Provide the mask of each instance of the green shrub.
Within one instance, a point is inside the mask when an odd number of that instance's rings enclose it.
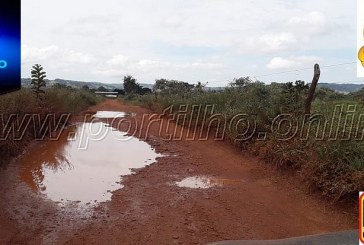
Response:
[[[0,112],[2,117],[0,123],[0,134],[3,138],[7,133],[7,129],[11,126],[16,125],[16,120],[11,121],[10,125],[5,126],[11,114],[16,114],[18,117],[20,123],[26,114],[37,114],[44,117],[47,113],[55,113],[56,119],[60,118],[60,113],[69,113],[76,114],[90,106],[94,105],[100,101],[100,99],[90,92],[82,89],[74,89],[62,86],[55,86],[46,89],[44,96],[38,99],[31,90],[32,89],[24,88],[15,92],[0,96]],[[24,135],[21,140],[14,140],[14,136],[17,137],[23,132],[10,133],[8,137],[0,141],[0,146],[1,162],[6,162],[10,157],[15,156],[21,152],[30,140],[36,137],[37,132],[42,135],[45,132],[40,132],[41,125],[37,124],[32,124],[27,127]]]
[[[248,78],[238,79],[223,91],[198,92],[194,90],[182,93],[160,93],[131,99],[157,112],[162,112],[165,107],[173,106],[173,113],[180,114],[179,107],[183,105],[188,106],[187,120],[192,119],[197,126],[203,124],[201,117],[199,121],[195,115],[191,113],[192,105],[214,106],[214,113],[223,114],[227,119],[229,123],[236,114],[247,114],[256,124],[256,132],[268,132],[268,136],[265,141],[257,141],[257,134],[253,134],[249,140],[238,140],[239,133],[244,127],[243,123],[235,129],[225,132],[225,139],[241,149],[248,149],[261,155],[265,161],[273,164],[278,168],[298,170],[310,184],[321,191],[323,195],[337,201],[343,198],[354,197],[358,191],[364,189],[364,142],[352,139],[344,140],[340,139],[330,140],[328,136],[331,129],[329,124],[334,116],[334,120],[339,121],[338,131],[351,130],[350,126],[333,114],[334,108],[338,105],[344,108],[342,118],[351,114],[344,110],[349,106],[356,105],[356,115],[364,112],[364,106],[362,98],[363,91],[347,95],[341,94],[327,89],[319,90],[313,104],[312,111],[317,114],[315,119],[322,119],[322,124],[314,123],[309,130],[307,139],[301,135],[299,130],[295,136],[288,140],[279,140],[276,134],[270,131],[273,120],[276,116],[282,113],[290,113],[293,120],[299,122],[298,126],[303,127],[303,132],[308,129],[307,124],[301,125],[303,121],[304,101],[307,94],[308,86],[301,81],[295,83],[277,84],[266,85],[259,82],[253,82]],[[322,139],[317,138],[317,134],[326,136]]]

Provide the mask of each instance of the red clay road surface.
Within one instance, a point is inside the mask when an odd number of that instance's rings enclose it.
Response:
[[[158,125],[154,123],[149,130],[146,141],[154,147],[158,153],[168,154],[170,156],[160,158],[152,165],[135,171],[133,175],[122,177],[123,188],[113,192],[112,200],[101,204],[86,214],[77,210],[76,206],[61,207],[53,202],[35,193],[19,179],[19,166],[16,159],[0,171],[0,243],[23,244],[55,243],[64,244],[200,244],[224,240],[257,239],[261,240],[276,239],[354,229],[358,226],[354,209],[347,210],[326,202],[317,194],[311,192],[302,182],[291,174],[279,172],[269,165],[243,152],[238,151],[225,142],[211,140],[203,141],[170,141],[165,139],[165,135],[160,135]],[[140,126],[142,115],[151,112],[140,107],[123,105],[115,100],[109,100],[89,110],[112,110],[136,113],[135,122],[130,129],[130,133],[136,128],[145,134],[147,125]],[[205,175],[224,180],[224,186],[205,189],[178,188],[174,183],[187,177]],[[121,124],[119,128],[126,131],[126,125]],[[181,128],[177,126],[177,132],[181,132]],[[38,142],[30,147],[37,147]]]

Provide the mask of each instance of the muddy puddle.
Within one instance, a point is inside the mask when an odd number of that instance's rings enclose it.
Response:
[[[195,176],[193,177],[188,177],[182,180],[175,183],[178,187],[184,188],[201,189],[206,189],[214,187],[221,187],[227,185],[236,185],[244,182],[242,181],[244,180],[232,179],[227,179],[217,178],[206,176]]]
[[[109,200],[111,199],[112,192],[123,187],[121,183],[121,176],[132,174],[132,169],[142,168],[156,161],[156,158],[161,156],[154,151],[146,142],[137,139],[117,130],[104,122],[94,122],[92,123],[80,123],[65,130],[60,136],[58,140],[44,142],[38,145],[23,155],[19,160],[21,164],[20,178],[31,187],[36,192],[43,195],[56,202],[61,203],[75,202],[89,205]],[[99,114],[109,118],[116,115],[108,112],[103,112]]]
[[[93,115],[94,118],[105,119],[118,118],[122,118],[128,116],[135,116],[135,113],[129,113],[117,111],[97,111],[96,114]]]

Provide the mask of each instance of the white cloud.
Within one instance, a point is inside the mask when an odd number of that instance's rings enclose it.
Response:
[[[44,48],[30,47],[27,45],[22,45],[22,62],[25,63],[33,62],[34,63],[39,63],[43,61],[49,61],[54,58],[58,63],[69,63],[70,65],[75,64],[89,64],[96,60],[90,55],[79,52],[72,50],[67,49],[63,49],[55,45],[52,45]]]
[[[140,60],[131,64],[130,63],[129,70],[133,71],[133,73],[148,72],[154,72],[158,73],[163,70],[169,68],[169,63],[167,62],[160,61],[147,59],[144,59]]]
[[[181,27],[183,22],[181,17],[177,16],[170,16],[166,18],[161,21],[161,25],[164,27],[171,28],[176,28]]]
[[[287,58],[279,57],[275,57],[272,59],[270,61],[267,65],[267,68],[272,70],[283,69],[305,68],[316,63],[318,63],[323,60],[319,57],[313,56],[291,56]]]
[[[64,50],[63,53],[63,57],[61,53],[61,59],[63,58],[65,62],[73,63],[86,64],[90,64],[94,62],[95,60],[94,58],[87,54],[84,54],[80,52],[77,52],[73,50]]]
[[[297,40],[294,34],[285,32],[283,33],[273,34],[269,34],[263,35],[258,39],[259,41],[257,45],[261,46],[262,48],[268,52],[273,52],[277,51],[286,50],[297,44]]]
[[[25,62],[36,62],[45,60],[50,57],[54,56],[55,54],[59,52],[59,47],[54,45],[49,46],[45,48],[32,48],[26,45],[23,45],[22,48],[22,61]]]
[[[355,54],[355,33],[356,25],[355,18],[356,6],[355,1],[329,0],[314,1],[280,0],[231,0],[227,1],[215,0],[187,0],[181,1],[159,0],[158,7],[154,1],[142,0],[108,0],[106,5],[103,1],[71,0],[55,1],[37,0],[35,2],[25,1],[22,5],[22,41],[28,45],[23,50],[23,76],[29,76],[30,64],[38,62],[44,65],[50,77],[96,81],[118,81],[117,74],[130,73],[144,82],[152,81],[157,77],[164,76],[176,79],[195,81],[211,78],[216,81],[256,73],[266,73],[270,69],[283,69],[297,67],[301,64],[306,64],[301,57],[321,56],[328,64],[350,62],[350,56],[342,54],[347,51]],[[354,72],[348,71],[327,74],[336,80],[356,77]],[[34,14],[40,7],[44,10],[40,16]],[[272,58],[268,65],[264,63],[267,58]],[[256,68],[250,65],[257,64]]]
[[[301,17],[297,16],[295,16],[289,19],[287,23],[287,26],[292,28],[301,39],[308,38],[309,38],[314,35],[321,34],[328,30],[326,18],[324,14],[320,12],[311,12]]]
[[[117,69],[95,69],[94,71],[93,69],[91,73],[94,75],[100,75],[108,78],[119,77],[123,76],[121,75],[126,73],[125,71]]]
[[[268,54],[277,54],[281,52],[290,51],[297,49],[300,45],[300,43],[297,39],[295,34],[290,32],[281,32],[277,33],[268,33],[251,37],[241,41],[239,41],[238,46],[238,50],[240,54],[246,54],[258,56]]]
[[[311,40],[317,36],[332,31],[327,25],[326,16],[320,12],[310,12],[301,16],[294,16],[289,18],[288,21],[284,20],[275,24],[273,28],[274,32],[270,29],[268,33],[260,33],[260,35],[256,34],[246,39],[243,39],[241,44],[239,46],[239,51],[244,54],[245,53],[259,55],[259,54],[276,53],[287,51],[296,51],[301,50],[308,45]]]
[[[125,66],[129,60],[129,57],[121,55],[117,55],[115,56],[108,61],[107,62],[108,65],[113,66]]]
[[[142,67],[159,67],[163,66],[168,65],[166,62],[162,62],[153,60],[143,59],[144,60],[140,60],[137,64]]]
[[[216,69],[223,68],[224,66],[223,64],[219,63],[200,62],[195,62],[191,64],[191,67],[199,69]]]
[[[171,62],[153,60],[149,59],[144,59],[133,61],[128,58],[124,56],[117,56],[106,62],[106,66],[104,65],[97,74],[114,74],[115,68],[117,67],[126,71],[130,73],[146,72],[155,71],[162,71],[166,69],[173,70],[182,69],[187,70],[185,69],[208,70],[214,70],[219,69],[224,67],[224,65],[220,63],[216,63],[205,61],[198,61],[189,63],[183,62],[182,63],[178,62],[170,63]]]

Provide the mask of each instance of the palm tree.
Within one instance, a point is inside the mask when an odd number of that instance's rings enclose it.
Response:
[[[46,92],[41,88],[46,86],[45,77],[46,79],[46,72],[44,71],[42,66],[38,64],[35,64],[32,68],[31,73],[31,77],[32,83],[31,81],[32,88],[38,99],[40,98],[40,94]]]

